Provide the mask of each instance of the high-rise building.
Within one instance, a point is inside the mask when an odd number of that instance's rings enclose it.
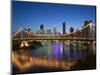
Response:
[[[74,28],[72,27],[70,27],[70,33],[73,32],[74,32]],[[78,30],[78,29],[77,28],[77,30]]]
[[[47,34],[52,34],[52,30],[51,29],[47,29]]]
[[[44,25],[42,23],[40,26],[40,34],[45,34]]]
[[[53,28],[53,34],[57,34],[57,32],[56,28]]]
[[[63,34],[67,33],[66,32],[66,24],[67,23],[63,22]]]
[[[40,31],[44,31],[44,25],[42,23],[40,26]]]
[[[84,22],[84,26],[83,27],[93,22],[91,21],[93,20],[87,20]]]

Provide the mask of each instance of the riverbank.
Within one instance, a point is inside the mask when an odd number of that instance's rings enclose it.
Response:
[[[28,42],[28,46],[26,47],[27,46],[22,47],[20,46],[22,42],[23,41],[12,41],[13,45],[12,43],[12,49],[15,50],[19,50],[24,48],[27,49],[25,48],[31,49],[35,49],[41,47],[42,47],[42,43],[37,41]]]

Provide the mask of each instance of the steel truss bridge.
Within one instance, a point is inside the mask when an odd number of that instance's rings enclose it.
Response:
[[[19,30],[12,35],[12,40],[26,40],[24,41],[29,40],[72,40],[79,41],[77,40],[82,41],[96,41],[96,33],[95,26],[91,23],[89,23],[89,24],[85,26],[80,29],[75,30],[74,32],[63,34],[39,34],[33,33],[33,32],[28,30],[24,28],[19,29]]]

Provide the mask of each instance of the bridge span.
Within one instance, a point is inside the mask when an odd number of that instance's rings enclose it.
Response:
[[[17,32],[12,35],[12,40],[67,40],[82,41],[96,41],[96,37],[94,28],[96,27],[94,26],[93,26],[90,24],[87,25],[81,29],[77,29],[76,31],[70,33],[62,34],[38,34],[34,33],[31,31],[27,30],[23,28],[19,29]]]

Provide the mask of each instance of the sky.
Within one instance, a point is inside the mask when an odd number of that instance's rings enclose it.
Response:
[[[96,13],[96,7],[94,6],[78,5],[65,4],[49,3],[44,3],[34,2],[12,1],[12,31],[15,32],[21,28],[31,28],[33,32],[38,32],[36,31],[40,30],[40,25],[43,24],[44,24],[44,26],[45,30],[50,29],[56,28],[58,32],[61,32],[61,34],[63,30],[62,29],[62,23],[65,22],[66,22],[66,32],[69,32],[70,27],[74,27],[74,29],[80,28],[84,25],[84,21],[87,20],[92,20],[95,25],[96,21],[95,23]]]

